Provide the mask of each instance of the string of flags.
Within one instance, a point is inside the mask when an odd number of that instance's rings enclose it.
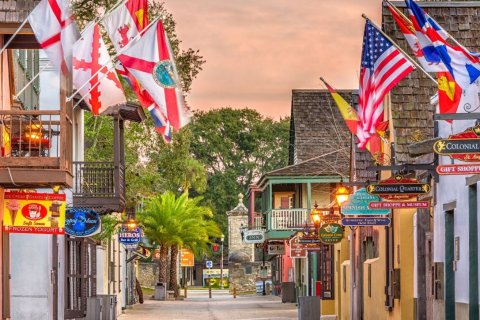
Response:
[[[385,131],[388,127],[388,121],[383,121],[384,117],[383,103],[385,95],[414,69],[418,69],[426,74],[438,87],[438,108],[436,112],[440,114],[470,112],[471,106],[479,106],[480,54],[468,50],[455,39],[413,0],[405,0],[408,11],[408,16],[387,0],[384,1],[396,24],[403,35],[415,58],[414,60],[406,53],[375,24],[365,16],[366,20],[361,60],[358,111],[352,107],[328,84],[321,78],[332,95],[351,133],[357,136],[359,148],[368,150],[374,157],[382,152],[382,141]],[[436,80],[432,75],[428,73],[436,73]]]
[[[27,18],[38,42],[48,57],[52,66],[67,76],[71,71],[75,92],[69,99],[78,94],[95,116],[101,114],[110,106],[126,103],[127,99],[119,80],[118,74],[127,82],[135,93],[141,106],[149,112],[155,125],[155,129],[167,143],[171,141],[173,130],[177,131],[190,122],[190,113],[186,108],[172,49],[161,19],[148,22],[148,0],[121,0],[100,19],[87,25],[80,35],[68,0],[42,0],[32,11]],[[111,41],[116,52],[115,56],[111,58],[99,30],[102,25]]]

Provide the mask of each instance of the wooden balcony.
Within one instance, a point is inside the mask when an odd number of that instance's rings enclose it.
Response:
[[[265,222],[262,214],[257,212],[255,212],[253,218],[253,225],[252,223],[253,229],[265,229]]]
[[[124,166],[121,164],[115,165],[115,162],[73,162],[75,180],[73,188],[73,203],[74,207],[85,207],[94,209],[102,213],[107,212],[122,212],[125,207],[125,203]]]
[[[72,152],[72,121],[63,110],[0,110],[0,186],[7,188],[32,188],[47,187],[56,185],[71,187],[73,182],[71,166]]]
[[[308,213],[309,209],[296,208],[298,209],[274,209],[267,213],[268,226],[267,227],[268,230],[277,231],[288,230],[296,230],[304,228],[308,224],[310,223],[310,218]]]

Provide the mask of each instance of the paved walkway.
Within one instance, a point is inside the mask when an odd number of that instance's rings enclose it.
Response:
[[[212,299],[208,299],[208,290],[188,290],[188,298],[182,301],[162,301],[146,300],[143,305],[137,304],[131,309],[127,309],[125,313],[118,318],[120,320],[163,320],[161,319],[170,320],[298,320],[297,308],[294,304],[281,302],[280,298],[272,296],[250,295],[239,296],[235,299],[225,290],[220,291],[218,290],[212,291]]]

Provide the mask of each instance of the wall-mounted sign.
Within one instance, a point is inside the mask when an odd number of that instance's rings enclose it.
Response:
[[[367,193],[365,187],[355,192],[345,204],[341,207],[341,213],[345,215],[386,215],[390,213],[390,209],[374,210],[369,208],[369,202],[377,202],[381,201],[380,197],[378,196]]]
[[[459,175],[476,174],[480,174],[480,163],[478,164],[465,165],[460,164],[448,165],[441,165],[437,166],[436,170],[439,175]]]
[[[265,240],[265,232],[262,230],[246,230],[244,233],[244,242],[248,244],[263,243]]]
[[[377,195],[384,199],[391,200],[405,200],[409,199],[414,198],[419,195],[428,194],[431,189],[430,185],[426,183],[418,183],[418,180],[409,178],[405,178],[399,175],[395,176],[388,179],[383,180],[377,184],[369,184],[367,187],[367,192],[372,195]]]
[[[6,192],[4,198],[4,212],[3,223],[5,232],[16,233],[53,234],[64,234],[65,220],[66,197],[65,194],[30,193]]]
[[[469,128],[463,132],[448,136],[449,138],[436,141],[433,148],[435,153],[442,155],[446,155],[453,159],[461,160],[467,162],[474,162],[480,160],[480,126],[477,126]]]
[[[403,201],[385,201],[381,202],[370,202],[369,204],[369,208],[372,209],[394,209],[415,208],[429,208],[430,206],[430,202],[426,201],[411,201],[407,202]]]
[[[121,227],[119,230],[119,242],[123,244],[127,249],[136,249],[140,243],[142,235],[142,231],[140,227],[134,228],[136,229],[130,230],[125,227]]]
[[[322,243],[327,244],[334,244],[339,242],[343,239],[343,235],[344,233],[343,228],[340,224],[334,223],[329,223],[331,224],[326,224],[321,226],[319,230],[319,238]]]
[[[88,237],[100,232],[101,221],[98,213],[92,210],[88,209],[81,209],[74,208],[66,210],[65,228],[65,232],[70,235],[77,237]]]
[[[283,244],[279,244],[273,245],[274,244],[269,244],[268,247],[268,251],[267,251],[269,255],[281,255],[285,254],[285,247]]]
[[[180,266],[183,267],[194,267],[194,255],[192,251],[190,249],[186,248],[182,248],[180,253],[181,255],[180,262]]]
[[[355,218],[347,217],[342,219],[342,225],[345,226],[353,226],[351,227],[360,226],[386,226],[390,225],[391,220],[390,218],[376,217],[361,217]]]

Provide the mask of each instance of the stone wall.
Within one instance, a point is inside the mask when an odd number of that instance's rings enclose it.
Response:
[[[232,294],[235,287],[238,293],[247,292],[256,292],[256,281],[259,280],[258,276],[262,262],[236,263],[230,262],[228,270],[229,270],[229,290]],[[269,272],[271,269],[270,262],[266,262],[266,267],[267,265]]]
[[[232,215],[232,214],[228,216],[228,231],[229,237],[228,239],[229,257],[232,253],[240,251],[245,253],[249,256],[251,261],[253,261],[254,249],[254,244],[245,244],[242,240],[240,230],[241,226],[246,227],[248,226],[248,217],[246,214],[242,215]]]
[[[137,277],[142,287],[149,287],[153,288],[156,284],[158,280],[159,267],[157,262],[139,262],[138,265],[138,273]]]

